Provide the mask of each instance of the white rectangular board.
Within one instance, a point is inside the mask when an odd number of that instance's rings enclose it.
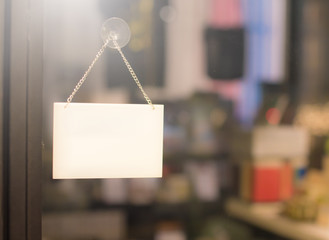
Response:
[[[163,129],[164,105],[154,105],[155,109],[146,104],[106,104],[84,103],[71,103],[65,108],[66,103],[60,102],[54,103],[53,142],[53,179],[60,179],[108,178],[149,178],[162,177],[163,147]]]

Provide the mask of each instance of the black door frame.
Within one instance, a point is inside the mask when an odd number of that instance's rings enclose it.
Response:
[[[0,112],[0,147],[1,153],[0,162],[0,240],[41,240],[41,189],[42,149],[41,145],[42,137],[42,85],[43,45],[43,0],[4,0],[0,5],[0,15],[2,24],[0,28],[0,65],[0,92],[1,101]]]

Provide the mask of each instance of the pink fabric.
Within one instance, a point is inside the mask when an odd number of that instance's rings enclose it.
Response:
[[[212,2],[210,8],[210,17],[209,24],[214,27],[225,28],[241,27],[243,21],[241,8],[241,4],[240,0],[212,0]]]

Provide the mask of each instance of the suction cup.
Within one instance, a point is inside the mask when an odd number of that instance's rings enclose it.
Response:
[[[127,45],[130,39],[131,34],[130,29],[128,25],[125,21],[120,18],[114,17],[107,19],[103,24],[101,30],[101,36],[104,42],[106,42],[109,38],[115,40],[120,48],[122,48]],[[111,48],[115,49],[117,48],[114,43],[111,39],[107,45],[107,46]]]

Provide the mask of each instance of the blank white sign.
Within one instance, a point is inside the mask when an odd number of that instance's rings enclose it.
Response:
[[[154,105],[155,109],[146,104],[105,104],[83,103],[71,103],[65,108],[66,103],[54,103],[53,149],[53,179],[62,179],[99,178],[137,178],[141,177],[145,178],[162,177],[163,139],[163,105]]]

